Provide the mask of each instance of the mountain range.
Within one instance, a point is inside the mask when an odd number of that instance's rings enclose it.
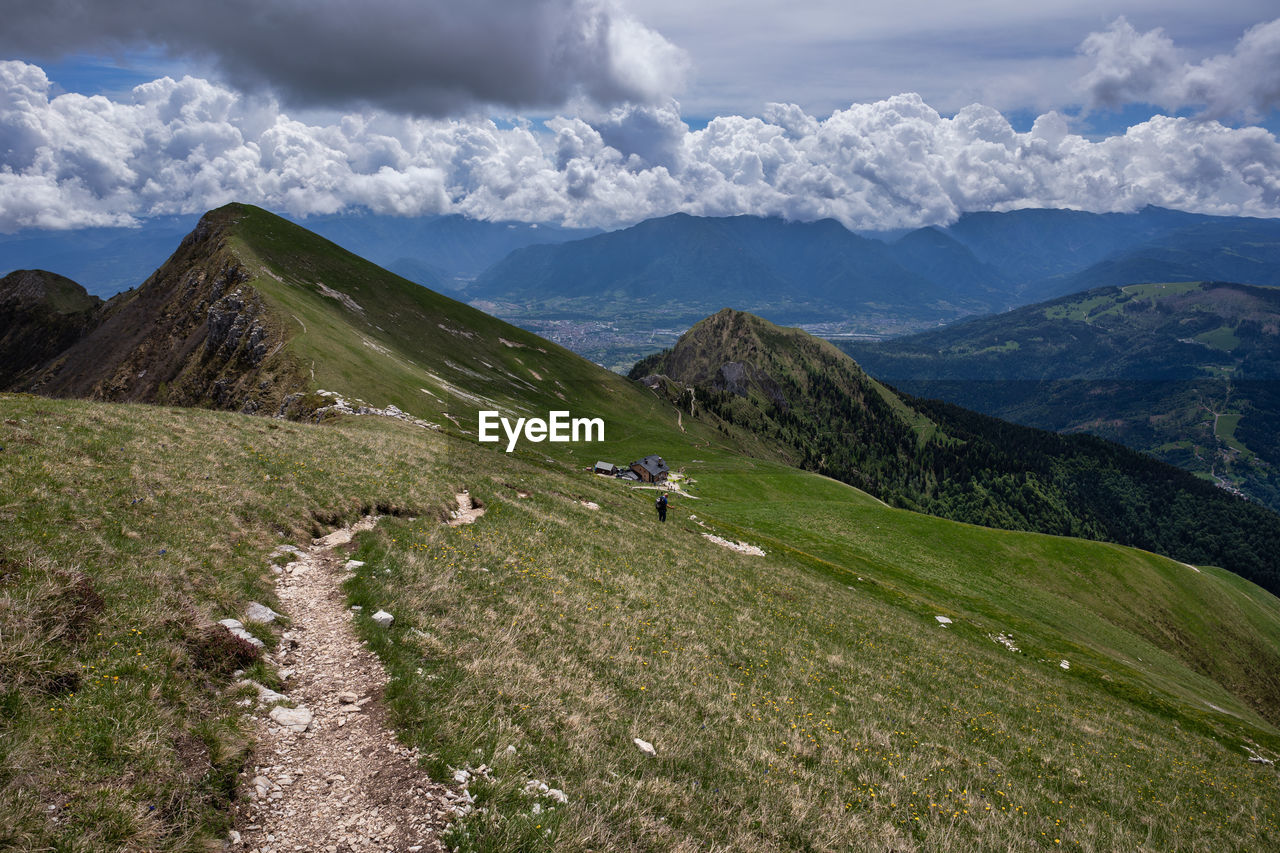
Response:
[[[729,304],[788,324],[840,324],[849,331],[882,332],[935,325],[973,314],[996,312],[1103,284],[1214,279],[1266,285],[1280,284],[1280,221],[1219,217],[1148,208],[1134,214],[1096,214],[1063,210],[1032,210],[964,215],[951,226],[920,229],[887,242],[855,235],[831,220],[807,223],[751,217],[701,218],[679,214],[592,238],[518,250],[480,276],[465,294],[517,319],[609,317],[622,324],[689,322]]]
[[[254,752],[259,685],[293,696],[290,634],[323,630],[290,612],[288,627],[245,620],[270,655],[232,644],[217,621],[243,615],[250,600],[287,610],[274,591],[296,568],[290,548],[368,514],[382,518],[353,542],[335,608],[384,663],[389,683],[359,713],[381,718],[436,780],[473,779],[441,842],[458,850],[1051,848],[1261,850],[1280,842],[1280,804],[1273,762],[1280,753],[1280,600],[1239,574],[1118,544],[967,524],[895,507],[818,471],[846,474],[894,500],[944,495],[986,514],[1103,524],[1064,496],[1093,493],[1122,521],[1146,517],[1162,551],[1214,546],[1224,562],[1259,535],[1264,560],[1279,516],[1100,439],[1055,436],[904,396],[872,380],[831,344],[737,311],[708,317],[669,352],[648,385],[628,380],[532,334],[397,276],[288,221],[243,204],[210,211],[147,281],[102,303],[53,273],[7,275],[0,291],[32,324],[9,324],[0,341],[35,340],[24,328],[61,329],[60,344],[9,365],[24,393],[0,393],[0,522],[0,815],[0,847],[175,850],[223,844],[260,771],[279,758]],[[527,418],[562,409],[605,421],[603,441],[522,441],[511,451],[478,441],[477,413],[489,409]],[[671,464],[671,511],[665,524],[654,518],[652,485],[592,475],[595,460],[631,461],[656,452]],[[472,525],[451,526],[460,496],[486,513]],[[1044,465],[1011,475],[1029,447]],[[315,725],[340,727],[321,698]]]
[[[937,398],[1020,423],[1064,432],[1087,432],[1120,441],[1280,509],[1280,449],[1276,442],[1280,405],[1280,289],[1209,281],[1101,288],[893,340],[873,343],[841,341],[840,346],[875,376],[911,394]]]
[[[410,218],[360,213],[310,217],[306,222],[307,228],[402,276],[438,291],[455,292],[515,249],[534,244],[584,238],[599,233],[597,229],[574,229],[518,222],[486,222],[455,215]],[[173,248],[197,224],[197,215],[148,218],[134,227],[98,227],[64,231],[31,230],[0,236],[0,274],[23,269],[55,269],[81,284],[91,294],[103,299],[140,284],[171,255]]]
[[[845,332],[880,334],[917,330],[970,315],[997,312],[1102,285],[1209,280],[1280,286],[1280,221],[1212,216],[1149,207],[1132,214],[1035,209],[962,215],[954,224],[875,238],[852,233],[834,221],[798,222],[747,216],[714,218],[676,214],[607,233],[524,223],[481,222],[454,215],[413,219],[356,213],[312,218],[307,227],[356,253],[435,290],[445,291],[527,325],[602,320],[629,331],[688,324],[729,304],[783,323],[836,324]],[[64,233],[34,232],[0,236],[0,271],[52,267],[104,298],[139,282],[167,256],[167,249],[195,223],[190,217],[149,220],[136,229],[89,229]]]

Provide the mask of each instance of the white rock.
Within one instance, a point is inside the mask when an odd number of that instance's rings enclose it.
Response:
[[[952,624],[952,620],[946,616],[938,615],[934,618],[942,625],[947,625]]]
[[[656,750],[652,744],[638,737],[633,739],[633,743],[645,754],[651,756],[656,756]]]
[[[345,704],[354,705],[359,700],[359,696],[355,693],[347,691],[348,692],[342,692],[337,694],[337,698],[340,703]]]
[[[1060,661],[1059,665],[1063,670],[1069,670],[1070,666],[1069,662],[1064,659]]]
[[[241,834],[235,830],[230,830],[228,834],[228,840],[231,845],[240,845],[242,842]]]
[[[296,733],[303,733],[308,729],[312,721],[313,716],[311,712],[305,708],[290,708],[278,706],[271,710],[269,716],[282,726]]]
[[[562,791],[558,789],[549,789],[544,796],[562,804],[566,804],[568,801],[567,795]]]
[[[392,614],[380,609],[371,617],[374,622],[382,627],[389,627],[394,621]]]
[[[222,619],[219,623],[235,636],[244,640],[259,649],[264,648],[265,644],[259,639],[248,632],[238,620],[232,619]]]
[[[269,607],[257,602],[250,602],[246,609],[245,617],[247,621],[257,622],[270,624],[282,615]]]
[[[366,562],[355,560],[348,560],[344,565],[344,570],[349,571],[354,571],[364,566]]]
[[[288,697],[251,680],[243,679],[237,682],[237,686],[247,686],[255,688],[258,694],[259,700],[267,703],[281,701],[288,701]]]

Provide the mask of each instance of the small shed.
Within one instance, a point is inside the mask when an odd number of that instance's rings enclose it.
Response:
[[[631,463],[630,468],[643,482],[659,483],[668,480],[669,470],[668,464],[658,455],[649,455],[640,460]]]
[[[612,463],[601,461],[597,461],[593,467],[593,473],[598,475],[611,476],[616,476],[619,471],[618,467]]]

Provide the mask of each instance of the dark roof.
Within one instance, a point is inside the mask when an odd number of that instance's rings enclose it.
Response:
[[[638,465],[653,475],[664,473],[669,473],[669,468],[666,462],[658,455],[651,455],[632,463],[632,466]]]

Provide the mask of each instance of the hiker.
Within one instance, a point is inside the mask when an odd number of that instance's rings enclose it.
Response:
[[[667,496],[664,492],[656,499],[655,504],[657,510],[659,521],[665,522],[668,505],[668,500]]]

